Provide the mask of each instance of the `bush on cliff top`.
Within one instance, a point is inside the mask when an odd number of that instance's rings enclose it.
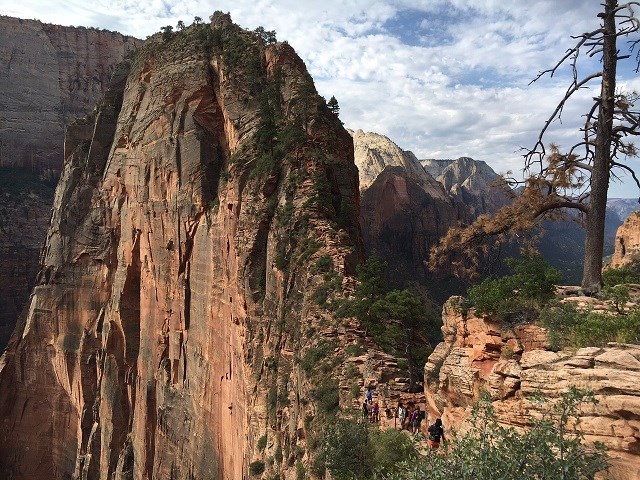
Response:
[[[510,321],[525,318],[540,311],[543,307],[553,296],[556,284],[561,278],[560,272],[551,266],[538,254],[529,253],[520,258],[510,258],[505,261],[512,270],[512,274],[497,278],[488,278],[469,289],[467,295],[470,305],[474,307],[479,314],[489,314],[499,321]]]
[[[579,311],[575,305],[568,303],[552,302],[540,312],[540,324],[548,329],[549,341],[553,350],[559,350],[565,347],[580,348],[590,346],[605,346],[608,342],[635,343],[640,343],[640,311],[636,310],[622,314],[614,312],[600,313],[589,311]]]

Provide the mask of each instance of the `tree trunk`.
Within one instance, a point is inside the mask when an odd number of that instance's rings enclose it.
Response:
[[[606,206],[608,189],[610,177],[611,145],[612,137],[617,58],[616,38],[616,25],[614,11],[617,6],[617,0],[606,0],[605,9],[603,16],[603,71],[595,145],[595,150],[591,182],[590,205],[587,219],[584,265],[582,287],[585,292],[592,294],[599,292],[602,287],[602,271]]]

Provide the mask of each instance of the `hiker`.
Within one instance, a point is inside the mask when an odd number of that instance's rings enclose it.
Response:
[[[372,411],[372,421],[375,422],[379,422],[379,405],[377,401],[376,401],[373,406]]]
[[[400,426],[400,431],[401,429],[402,431],[407,412],[406,409],[402,403],[399,403],[397,411],[397,416],[399,420]]]
[[[363,421],[366,421],[369,415],[367,402],[365,401],[362,406],[362,415]]]
[[[428,445],[431,449],[435,449],[439,448],[441,440],[443,442],[445,441],[444,430],[442,426],[442,422],[440,418],[438,418],[433,425],[429,426],[428,429],[429,437],[428,441]]]
[[[368,387],[365,395],[366,401],[370,404],[372,404],[372,388],[370,387]]]
[[[422,413],[420,409],[418,404],[412,414],[411,424],[412,432],[413,433],[419,433],[420,431],[420,425],[422,418]]]

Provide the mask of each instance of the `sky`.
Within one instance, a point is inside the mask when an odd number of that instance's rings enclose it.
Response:
[[[418,158],[455,158],[466,156],[485,161],[499,173],[523,169],[522,147],[532,147],[541,127],[565,92],[571,72],[566,68],[551,78],[546,76],[531,84],[538,72],[552,66],[575,41],[570,36],[597,29],[600,0],[291,0],[69,0],[0,0],[0,14],[59,24],[105,28],[141,38],[182,20],[189,25],[196,15],[206,20],[214,10],[229,12],[235,23],[252,30],[259,26],[276,31],[278,40],[288,40],[305,62],[320,94],[329,99],[333,94],[339,100],[341,118],[346,127],[384,134],[405,150],[412,150]],[[567,149],[577,141],[579,121],[598,91],[596,83],[565,107],[561,121],[554,123],[548,139]],[[640,91],[640,77],[634,72],[633,57],[619,66],[618,86],[623,89]],[[639,197],[640,193],[629,177],[611,184],[609,197]],[[578,74],[587,75],[600,69],[596,58],[582,64]],[[640,160],[632,157],[627,163],[640,172]]]

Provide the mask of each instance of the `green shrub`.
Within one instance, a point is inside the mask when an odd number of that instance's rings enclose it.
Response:
[[[621,314],[624,313],[626,303],[630,301],[630,295],[629,286],[625,284],[618,284],[611,286],[605,286],[601,293],[601,297],[606,300],[610,300],[613,304],[617,312]]]
[[[555,285],[561,278],[560,272],[551,266],[540,256],[536,254],[531,254],[518,258],[511,258],[506,260],[507,265],[513,270],[513,274],[497,278],[488,278],[469,289],[467,294],[469,302],[479,314],[490,314],[497,320],[501,321],[528,320],[551,299],[555,291]]]
[[[390,429],[381,430],[373,429],[369,431],[371,439],[373,467],[374,471],[383,478],[395,470],[400,462],[414,460],[418,458],[418,453],[415,445],[411,438],[401,431]]]
[[[333,261],[332,257],[328,254],[323,254],[325,255],[320,256],[316,262],[314,266],[313,271],[319,273],[327,273],[333,269]]]
[[[265,463],[262,461],[258,460],[251,463],[250,462],[249,468],[250,474],[253,476],[257,476],[262,474],[265,470]]]
[[[627,314],[584,312],[578,311],[573,304],[556,302],[547,306],[540,314],[540,323],[549,330],[549,338],[552,349],[557,350],[567,347],[579,348],[589,346],[605,346],[608,342],[635,343],[640,343],[640,311],[635,310]]]
[[[260,437],[257,443],[257,446],[260,451],[262,451],[266,448],[267,444],[267,439],[268,441],[267,435],[264,435]]]
[[[296,465],[296,480],[304,480],[306,477],[306,470],[303,463],[299,460],[297,460]]]
[[[360,343],[355,343],[349,345],[345,347],[345,351],[348,355],[353,356],[359,356],[363,354],[364,350]]]
[[[325,376],[318,384],[315,390],[315,397],[319,410],[327,414],[335,414],[339,408],[339,386],[337,381],[332,378]]]
[[[275,461],[278,463],[282,463],[284,457],[283,456],[283,452],[282,447],[280,443],[278,443],[274,456]]]
[[[606,287],[623,284],[636,284],[640,283],[640,258],[630,263],[617,268],[612,268],[606,269],[603,273],[603,282]]]
[[[322,451],[326,467],[331,473],[333,478],[337,480],[370,479],[373,475],[373,462],[368,423],[359,423],[345,419],[339,419],[327,429]]]
[[[300,365],[307,374],[311,373],[315,367],[331,353],[335,350],[336,346],[335,342],[329,342],[325,340],[319,342],[317,346],[309,348],[302,359]]]
[[[356,378],[360,376],[360,372],[358,368],[355,364],[349,362],[345,368],[344,374],[348,379],[352,379]]]

